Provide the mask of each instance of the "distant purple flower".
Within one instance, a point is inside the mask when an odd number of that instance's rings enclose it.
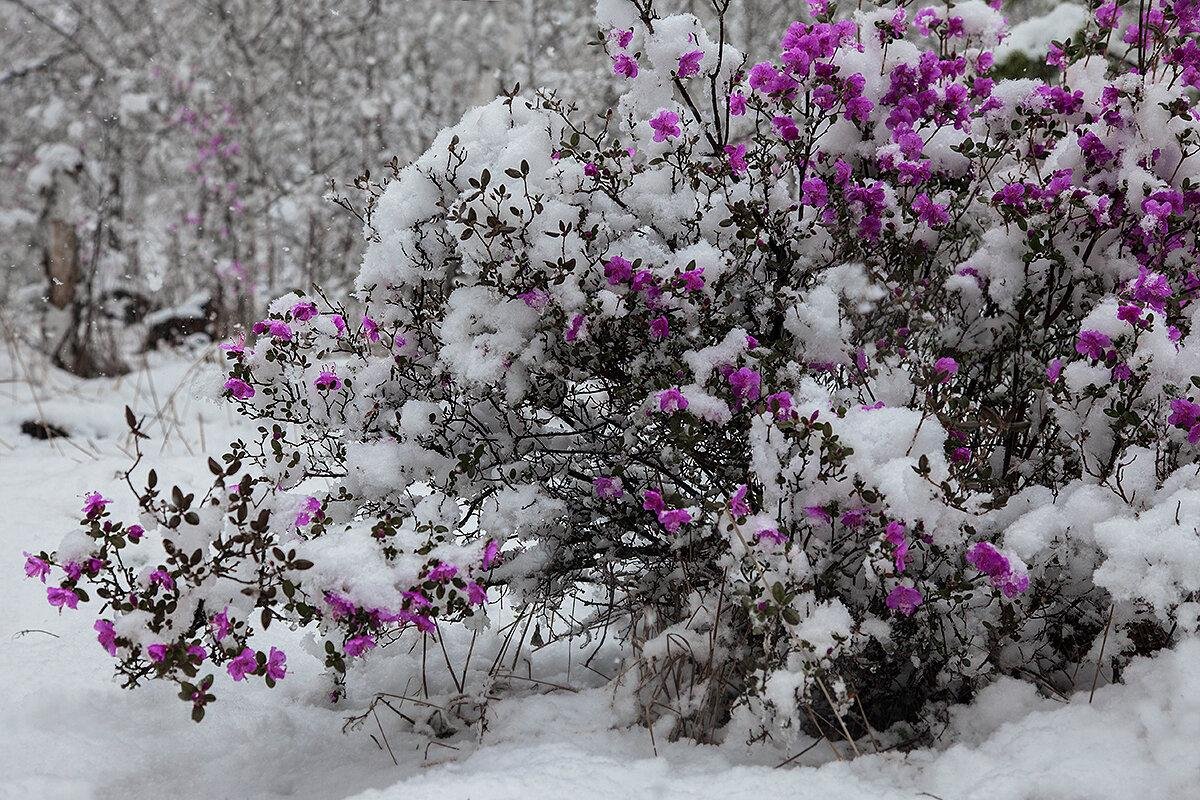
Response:
[[[895,547],[894,561],[897,572],[905,572],[907,555],[909,550],[909,544],[904,523],[896,521],[889,521],[885,529],[885,539]]]
[[[859,527],[865,523],[870,514],[870,509],[863,507],[846,510],[842,515],[840,519],[842,525],[848,527]]]
[[[696,292],[701,290],[705,287],[704,268],[700,267],[678,274],[677,279],[687,292]]]
[[[618,46],[623,49],[629,46],[632,40],[634,33],[633,28],[628,29],[614,29],[609,33]]]
[[[774,528],[764,528],[757,531],[755,535],[756,540],[761,541],[766,540],[770,541],[774,544],[779,545],[783,544],[787,541],[787,537],[778,530]]]
[[[972,457],[972,451],[966,447],[957,447],[951,453],[951,460],[957,463],[966,464],[970,462]]]
[[[571,319],[564,333],[564,340],[569,343],[577,341],[584,333],[585,325],[587,318],[585,314],[574,314]]]
[[[238,656],[229,661],[226,668],[228,673],[235,682],[244,680],[247,675],[252,673],[257,670],[257,661],[255,652],[247,646]]]
[[[690,77],[699,73],[700,63],[704,56],[703,50],[694,50],[684,53],[679,57],[678,62],[677,75],[681,78],[685,78]]]
[[[915,588],[901,585],[896,587],[890,591],[886,598],[885,603],[888,608],[897,612],[906,617],[912,616],[918,606],[923,603],[923,598],[920,592]]]
[[[230,378],[224,383],[224,388],[235,398],[242,400],[247,400],[255,395],[256,390],[245,381],[237,378]]]
[[[825,523],[832,523],[833,517],[829,510],[823,506],[808,506],[803,509],[806,516],[810,519]]]
[[[741,143],[736,145],[725,145],[724,150],[731,172],[735,175],[740,175],[748,172],[748,166],[745,156],[747,148],[746,144]]]
[[[339,314],[331,314],[329,318],[334,326],[337,336],[340,337],[345,334],[347,328],[345,320],[343,316]]]
[[[374,637],[367,635],[362,635],[347,640],[344,646],[344,650],[345,654],[351,657],[357,657],[374,648],[376,644]]]
[[[380,336],[377,323],[370,317],[364,315],[361,325],[362,330],[366,339],[370,342],[374,343],[380,341]]]
[[[653,139],[656,143],[681,136],[681,129],[679,125],[679,115],[662,107],[649,122],[650,126],[655,132]]]
[[[966,552],[966,561],[978,570],[988,576],[993,587],[1001,590],[1005,597],[1011,598],[1025,591],[1029,584],[1028,575],[1014,569],[1009,559],[988,542],[977,542]]]

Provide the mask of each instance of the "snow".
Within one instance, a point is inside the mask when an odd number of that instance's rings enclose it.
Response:
[[[481,736],[469,731],[437,743],[398,728],[389,714],[378,716],[397,763],[369,737],[380,737],[374,718],[343,735],[342,725],[361,705],[328,706],[320,660],[306,651],[304,634],[272,628],[270,633],[289,654],[287,679],[270,691],[260,682],[227,684],[202,725],[193,723],[167,686],[150,685],[128,693],[106,677],[112,663],[95,641],[91,616],[82,610],[58,612],[46,605],[44,585],[21,576],[22,551],[55,547],[76,525],[80,496],[91,487],[106,487],[120,510],[131,510],[113,477],[124,467],[122,406],[158,420],[148,425],[160,474],[204,476],[203,446],[237,435],[240,426],[223,407],[194,400],[190,386],[198,367],[178,357],[154,355],[145,368],[119,381],[80,381],[33,364],[34,393],[23,378],[7,381],[0,425],[0,505],[7,513],[0,535],[0,580],[7,608],[0,624],[0,673],[7,691],[0,707],[0,798],[119,798],[205,797],[394,800],[433,798],[669,798],[719,797],[729,800],[770,797],[891,800],[935,797],[947,800],[1123,800],[1135,796],[1182,800],[1193,796],[1200,774],[1194,743],[1200,733],[1200,640],[1192,638],[1128,668],[1122,684],[1099,687],[1091,703],[1085,690],[1065,702],[1040,696],[1030,683],[1001,677],[969,706],[955,709],[940,748],[882,753],[836,760],[825,743],[777,770],[776,765],[812,742],[801,738],[792,753],[745,746],[735,734],[718,746],[675,741],[636,725],[600,678],[569,672],[566,658],[542,660],[532,677],[545,683],[499,691]],[[18,433],[18,423],[52,401],[56,420],[76,433],[71,440],[35,441]],[[1166,490],[1132,526],[1161,525],[1176,497]],[[1120,531],[1097,530],[1105,547],[1117,547]],[[19,365],[3,360],[0,369],[5,377],[25,374]],[[514,497],[507,505],[515,511],[531,499]],[[839,627],[832,608],[826,629]],[[614,668],[602,655],[596,668]]]

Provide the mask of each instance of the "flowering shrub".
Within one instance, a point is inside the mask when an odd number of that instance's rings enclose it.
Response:
[[[599,127],[586,127],[557,96],[506,96],[468,114],[371,201],[357,316],[323,298],[285,297],[245,340],[226,345],[225,395],[262,433],[209,463],[215,479],[204,495],[162,490],[150,471],[136,525],[111,519],[104,497],[89,495],[82,526],[56,553],[30,555],[26,572],[48,582],[51,604],[104,603],[97,634],[131,684],[149,676],[177,681],[198,719],[217,688],[209,663],[236,679],[285,680],[285,655],[254,648],[256,634],[275,620],[318,627],[338,695],[348,663],[403,635],[436,637],[448,623],[482,624],[489,591],[510,592],[525,608],[583,598],[631,644],[624,693],[646,723],[670,713],[676,734],[709,738],[731,721],[753,738],[786,739],[797,732],[849,739],[905,721],[917,730],[997,674],[1016,674],[1055,694],[1119,674],[1124,663],[1195,627],[1200,576],[1200,377],[1196,260],[1200,222],[1200,5],[1156,0],[1137,11],[1101,5],[1089,30],[1052,48],[1053,81],[989,78],[1004,19],[984,3],[863,10],[842,18],[820,0],[783,34],[778,59],[754,64],[687,15],[657,18],[649,0],[599,3],[613,68],[629,88]]]

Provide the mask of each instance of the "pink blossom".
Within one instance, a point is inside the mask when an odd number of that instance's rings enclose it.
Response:
[[[158,584],[169,590],[174,589],[176,584],[172,576],[166,571],[162,569],[156,569],[149,574],[149,582],[152,584]]]
[[[1048,382],[1052,384],[1057,382],[1061,374],[1063,367],[1062,361],[1056,357],[1046,366],[1045,374]]]
[[[748,172],[748,166],[745,156],[747,148],[746,144],[742,143],[735,145],[725,145],[724,150],[731,172],[735,175],[740,175]]]
[[[656,512],[662,512],[665,508],[665,503],[660,492],[653,490],[645,490],[643,494],[643,502],[642,506],[644,510]]]
[[[745,484],[740,484],[729,500],[729,505],[730,513],[735,517],[748,517],[751,513],[751,508],[745,499],[748,492],[748,486]]]
[[[959,366],[956,360],[950,357],[943,357],[936,360],[934,365],[934,369],[940,383],[947,383],[959,370]]]
[[[484,548],[481,564],[484,569],[490,569],[494,563],[498,560],[500,553],[500,545],[498,540],[494,539],[490,539],[486,544]]]
[[[575,314],[572,317],[564,333],[564,340],[569,343],[575,342],[584,334],[587,317],[583,314]]]
[[[318,315],[318,310],[316,305],[311,302],[304,301],[294,304],[290,310],[291,317],[298,321],[306,321],[311,319]]]
[[[612,56],[612,68],[614,74],[626,77],[628,79],[633,79],[638,76],[639,70],[638,62],[632,57],[624,53],[622,53]]]
[[[623,487],[621,479],[617,477],[603,476],[596,476],[592,481],[595,494],[600,500],[619,500],[623,495]]]
[[[457,575],[458,567],[447,562],[441,561],[432,569],[426,574],[425,579],[430,581],[439,582],[448,581]]]
[[[364,336],[369,342],[375,343],[380,340],[378,325],[370,316],[363,316],[361,326]]]
[[[730,373],[727,379],[734,395],[739,402],[743,401],[756,402],[760,396],[761,376],[757,371],[746,366]]]
[[[894,561],[897,572],[903,572],[906,568],[906,560],[909,549],[909,544],[906,534],[906,528],[903,522],[889,521],[885,529],[885,539],[895,547]]]
[[[153,662],[160,663],[165,660],[168,647],[166,643],[158,643],[147,646],[146,650],[148,658]]]
[[[741,116],[745,114],[747,109],[747,98],[740,92],[735,92],[729,95],[728,102],[729,111],[732,116]]]
[[[693,519],[691,513],[685,509],[672,509],[660,511],[657,516],[659,523],[670,533],[676,533],[682,525],[690,523]]]
[[[1078,353],[1094,360],[1100,360],[1104,358],[1105,352],[1112,344],[1111,340],[1107,335],[1095,330],[1084,330],[1079,335],[1075,348]]]
[[[126,535],[130,541],[136,544],[143,536],[145,532],[143,526],[136,524],[132,524],[126,530]]]
[[[467,584],[466,588],[468,596],[468,602],[472,605],[484,605],[487,601],[487,592],[479,583],[472,581]]]
[[[660,341],[669,337],[669,319],[665,316],[659,316],[649,321],[649,328],[650,336],[653,340]]]
[[[228,636],[232,630],[232,626],[228,617],[228,609],[227,607],[220,612],[213,615],[210,619],[210,626],[215,638],[219,641]]]

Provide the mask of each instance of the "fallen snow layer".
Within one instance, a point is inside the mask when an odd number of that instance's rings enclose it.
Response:
[[[1067,2],[1059,4],[1046,14],[1028,19],[1016,24],[1010,29],[1008,37],[996,48],[995,55],[996,63],[1001,64],[1008,58],[1018,52],[1038,61],[1045,57],[1052,41],[1066,42],[1089,22],[1090,14],[1086,7]]]
[[[71,444],[33,441],[16,430],[37,409],[21,379],[6,381],[0,401],[0,581],[6,612],[0,619],[0,798],[271,798],[389,800],[657,798],[760,798],[1003,800],[1188,800],[1200,796],[1200,668],[1200,641],[1192,640],[1130,667],[1123,685],[1101,687],[1090,705],[1085,691],[1067,704],[1039,697],[1029,684],[1004,679],[956,714],[944,739],[958,743],[945,749],[874,755],[837,763],[823,745],[785,769],[774,769],[780,753],[657,740],[657,755],[647,729],[616,727],[605,689],[530,695],[496,703],[481,745],[451,740],[458,750],[427,746],[426,740],[397,731],[381,716],[398,765],[369,738],[370,728],[344,735],[341,730],[347,711],[323,706],[319,663],[300,650],[300,633],[278,632],[290,655],[288,678],[272,691],[262,684],[228,683],[203,724],[193,724],[168,686],[152,686],[128,693],[109,681],[110,660],[94,640],[92,610],[58,613],[46,605],[43,584],[22,578],[21,551],[52,547],[75,525],[82,494],[92,487],[109,487],[120,504],[129,502],[114,486],[126,459],[120,450],[121,408],[128,401],[140,413],[161,414],[171,437],[159,455],[160,436],[149,450],[163,471],[204,470],[200,439],[221,443],[237,430],[223,408],[188,401],[185,363],[166,360],[120,382],[81,383],[50,373],[39,401],[54,408],[56,421],[78,432]],[[0,377],[14,378],[14,365],[0,362]]]

